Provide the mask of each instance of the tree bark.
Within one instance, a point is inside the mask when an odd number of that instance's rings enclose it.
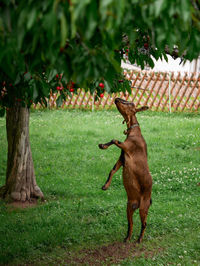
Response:
[[[23,201],[29,200],[29,201],[33,198],[44,198],[43,194],[39,187],[37,186],[36,181],[32,156],[29,138],[29,109],[26,107],[21,107],[20,103],[16,103],[14,107],[7,109],[6,114],[6,124],[8,147],[7,161],[6,184],[0,190],[0,196],[6,199],[11,200],[25,202]]]

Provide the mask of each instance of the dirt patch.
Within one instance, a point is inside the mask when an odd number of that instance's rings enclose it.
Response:
[[[108,244],[110,245],[100,247],[97,249],[84,249],[80,251],[79,251],[78,255],[75,255],[69,254],[67,261],[65,258],[66,265],[71,265],[110,265],[118,263],[126,259],[132,259],[135,257],[139,257],[142,255],[146,258],[151,258],[156,254],[161,252],[161,249],[157,249],[153,251],[145,250],[145,248],[144,247],[140,247],[138,244],[134,243],[127,243],[115,242],[117,243]]]
[[[15,201],[7,204],[8,208],[9,206],[11,211],[12,210],[17,208],[21,208],[21,209],[33,207],[37,206],[37,199],[33,199],[30,201],[21,202],[19,201]]]

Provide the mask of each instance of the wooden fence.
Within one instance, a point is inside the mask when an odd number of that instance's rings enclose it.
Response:
[[[167,73],[143,71],[125,71],[124,73],[127,79],[131,80],[132,86],[132,92],[130,95],[128,92],[124,93],[123,92],[110,95],[105,92],[104,97],[95,102],[93,95],[83,89],[78,89],[78,94],[74,94],[70,99],[69,95],[61,107],[76,108],[86,108],[95,109],[110,108],[114,103],[114,98],[119,97],[134,102],[136,106],[143,105],[147,105],[151,110],[168,111],[183,111],[185,110],[196,111],[200,109],[200,74],[193,73],[181,75],[181,73]],[[49,101],[50,107],[55,107],[57,95],[55,94],[51,96]]]

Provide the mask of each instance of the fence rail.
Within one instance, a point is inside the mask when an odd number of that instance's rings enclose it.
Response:
[[[183,111],[185,110],[196,111],[200,109],[200,74],[193,73],[181,75],[181,73],[175,73],[173,72],[169,73],[141,71],[125,71],[124,74],[129,81],[130,79],[132,86],[132,93],[130,94],[127,92],[114,93],[111,95],[105,93],[103,98],[100,98],[98,101],[94,102],[94,96],[89,92],[87,92],[83,89],[79,89],[77,94],[72,94],[71,98],[68,96],[62,105],[62,107],[75,108],[96,108],[94,109],[110,108],[114,103],[114,98],[119,97],[134,102],[136,106],[141,105],[148,105],[150,109],[154,110],[165,111],[169,110],[172,111]],[[50,107],[56,107],[56,102],[57,94],[52,94],[49,100]]]

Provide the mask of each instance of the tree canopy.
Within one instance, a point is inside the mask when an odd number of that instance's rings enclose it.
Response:
[[[60,88],[61,100],[68,94],[80,87],[93,91],[99,88],[98,83],[104,83],[104,89],[110,92],[129,89],[128,81],[124,80],[121,68],[121,61],[126,53],[131,63],[136,63],[143,68],[146,64],[153,66],[153,58],[166,58],[166,51],[172,54],[175,47],[178,55],[190,60],[197,58],[200,53],[200,4],[198,0],[103,0],[45,0],[41,1],[27,0],[2,0],[0,6],[0,107],[10,107],[17,101],[29,106],[34,102],[46,101],[44,97],[48,97],[50,89],[55,90]]]

